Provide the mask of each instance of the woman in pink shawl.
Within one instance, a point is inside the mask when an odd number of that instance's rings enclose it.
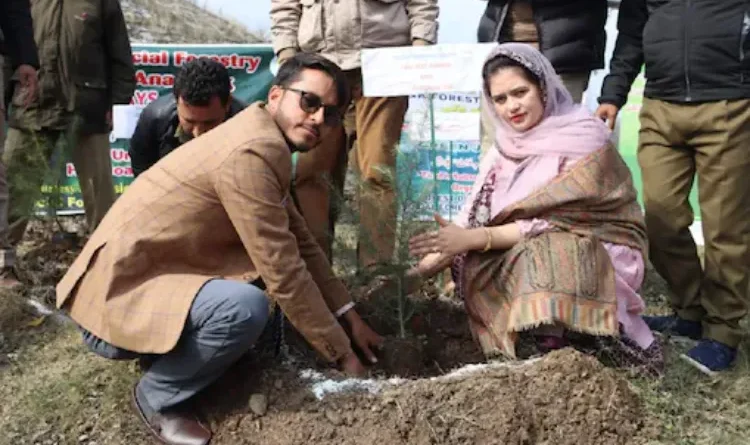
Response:
[[[661,349],[641,317],[644,304],[637,292],[643,282],[646,241],[643,219],[629,169],[609,141],[610,133],[605,124],[574,102],[547,59],[529,45],[508,43],[498,46],[486,60],[483,71],[485,101],[497,123],[496,145],[482,160],[475,185],[458,219],[452,224],[436,216],[440,229],[411,238],[410,251],[423,260],[411,273],[426,278],[451,265],[458,295],[464,300],[474,336],[487,356],[501,354],[515,358],[518,336],[531,339],[540,353],[570,345],[617,352],[614,358],[625,358],[624,362],[661,369]]]

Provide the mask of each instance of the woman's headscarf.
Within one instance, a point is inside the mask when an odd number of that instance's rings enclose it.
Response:
[[[504,56],[518,62],[532,72],[539,81],[544,105],[543,118],[536,126],[524,132],[517,131],[497,115],[489,92],[483,90],[485,111],[493,120],[496,126],[495,145],[480,161],[479,172],[471,193],[467,198],[462,211],[455,220],[457,224],[466,227],[471,207],[489,172],[499,161],[500,156],[516,161],[520,165],[514,177],[514,183],[526,177],[523,189],[511,185],[508,191],[498,191],[493,195],[492,216],[500,212],[504,206],[521,199],[533,191],[530,187],[541,186],[558,174],[562,158],[581,158],[603,147],[608,143],[611,133],[606,124],[580,105],[576,104],[548,60],[537,50],[528,44],[516,43],[505,43],[497,46],[486,59],[485,66],[495,57]]]
[[[488,93],[484,90],[484,106],[489,107],[489,113],[495,121],[496,127],[495,144],[500,152],[512,158],[524,158],[528,156],[557,154],[562,155],[584,155],[603,147],[610,138],[611,133],[606,124],[580,105],[575,103],[547,58],[530,45],[519,43],[509,43],[500,45],[490,53],[484,65],[499,56],[504,56],[519,63],[533,73],[540,81],[544,103],[544,111],[542,121],[531,129],[524,132],[518,132],[496,113],[492,99]]]

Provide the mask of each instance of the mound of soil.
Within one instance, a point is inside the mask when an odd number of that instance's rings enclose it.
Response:
[[[476,372],[417,380],[385,389],[380,394],[360,393],[326,397],[318,402],[298,381],[278,380],[271,386],[268,412],[263,416],[237,411],[212,424],[216,435],[212,444],[271,444],[284,445],[317,443],[356,444],[384,443],[391,444],[507,444],[612,445],[638,443],[634,438],[642,427],[643,416],[639,400],[624,380],[592,358],[570,349],[552,353],[535,362],[522,365],[493,367]]]

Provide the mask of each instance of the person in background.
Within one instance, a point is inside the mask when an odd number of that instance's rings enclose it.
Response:
[[[28,90],[27,100],[22,106],[27,106],[31,98],[36,96],[38,86],[37,71],[39,64],[36,45],[34,39],[29,2],[25,0],[4,0],[0,5],[0,70],[0,127],[0,157],[4,151],[5,135],[5,118],[6,114],[4,89],[6,82],[6,76],[16,79],[24,89]],[[6,168],[5,164],[0,160],[0,289],[16,288],[21,284],[14,273],[15,257],[15,249],[8,242],[8,204],[9,195]]]
[[[574,0],[570,1],[548,0],[489,0],[485,11],[480,20],[477,33],[479,42],[513,42],[526,43],[541,51],[549,60],[576,103],[582,103],[584,93],[588,86],[591,71],[603,68],[605,63],[607,0]],[[494,130],[491,117],[483,111],[481,115],[481,125],[482,155],[492,146]]]
[[[136,177],[181,145],[209,131],[237,114],[245,108],[245,104],[231,95],[231,83],[228,71],[222,63],[206,58],[198,58],[181,66],[175,77],[173,94],[162,96],[148,105],[142,112],[130,142],[128,150],[134,175]]]
[[[293,152],[312,150],[327,133],[338,128],[350,95],[345,76],[337,66],[319,55],[299,54],[282,65],[268,94],[267,103],[256,102],[222,125],[221,131],[211,131],[188,142],[141,174],[115,203],[57,286],[57,307],[66,310],[83,331],[83,340],[94,352],[106,358],[126,360],[148,357],[150,365],[132,392],[136,412],[153,435],[164,444],[206,445],[212,433],[191,414],[177,408],[220,376],[257,341],[268,319],[269,298],[274,299],[289,320],[323,357],[351,375],[362,375],[367,371],[353,349],[353,342],[370,362],[377,361],[372,349],[382,345],[382,339],[361,319],[344,284],[335,277],[327,260],[289,196]],[[251,283],[262,278],[266,292]]]
[[[39,50],[40,65],[38,94],[33,96],[28,88],[17,82],[11,82],[12,96],[9,113],[9,131],[4,154],[10,188],[10,241],[15,245],[22,237],[29,218],[34,212],[42,184],[49,175],[50,165],[56,152],[59,144],[72,159],[80,186],[89,230],[94,230],[115,199],[110,158],[109,135],[112,128],[112,105],[130,103],[135,87],[135,74],[126,23],[118,0],[33,0],[31,4],[35,40]],[[63,166],[54,166],[53,176],[63,174]]]
[[[339,196],[343,191],[348,151],[357,137],[356,157],[361,181],[359,201],[358,271],[365,276],[377,274],[379,269],[392,261],[395,246],[396,214],[396,197],[393,176],[396,160],[396,152],[408,104],[408,97],[362,97],[361,49],[414,45],[429,45],[437,41],[439,7],[437,0],[411,0],[389,1],[355,0],[349,1],[327,0],[271,0],[271,27],[274,49],[281,63],[299,51],[320,54],[339,65],[345,72],[352,89],[352,105],[346,119],[346,128],[334,133],[314,152],[300,155],[299,165],[308,164],[310,175],[296,175],[296,189],[303,212],[320,243],[331,244],[336,212],[332,212],[331,181]]]
[[[681,357],[708,375],[728,369],[734,361],[743,332],[740,322],[748,312],[748,268],[750,264],[750,184],[747,180],[750,170],[750,11],[745,0],[670,2],[658,0],[622,0],[617,24],[619,32],[608,75],[603,84],[597,114],[613,128],[619,111],[624,105],[633,82],[645,63],[646,84],[640,118],[638,157],[643,183],[643,200],[650,245],[650,260],[670,287],[673,315],[645,318],[653,330],[691,337],[701,341]],[[705,248],[703,266],[689,228],[694,220],[694,212],[688,200],[696,176]]]

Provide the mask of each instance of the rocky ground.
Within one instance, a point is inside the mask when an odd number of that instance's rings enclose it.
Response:
[[[248,30],[245,26],[226,17],[212,13],[201,7],[195,2],[191,0],[122,0],[121,5],[127,24],[131,42],[138,43],[231,43],[250,44],[268,41],[268,37],[265,33]]]

